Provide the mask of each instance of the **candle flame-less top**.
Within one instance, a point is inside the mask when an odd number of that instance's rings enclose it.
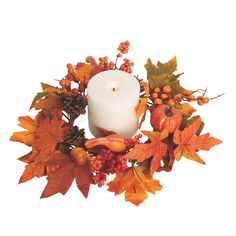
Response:
[[[130,74],[122,71],[116,70],[110,70],[99,73],[92,78],[89,82],[88,87],[88,99],[89,121],[89,126],[91,131],[94,136],[101,136],[97,128],[97,127],[105,129],[109,131],[113,131],[126,137],[131,137],[137,130],[138,118],[135,112],[135,108],[138,104],[140,92],[140,87],[139,83],[136,78]]]

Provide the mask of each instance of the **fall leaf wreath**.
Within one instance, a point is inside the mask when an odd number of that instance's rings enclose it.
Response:
[[[67,64],[68,74],[60,81],[58,86],[41,83],[42,91],[38,93],[33,100],[30,108],[39,111],[35,117],[19,116],[19,126],[25,130],[14,133],[9,140],[19,142],[32,147],[31,152],[17,159],[26,164],[24,171],[18,183],[23,183],[33,178],[47,176],[47,184],[40,198],[46,198],[57,193],[66,194],[75,179],[79,191],[87,198],[91,184],[101,187],[105,184],[109,185],[107,190],[116,194],[125,193],[125,200],[137,205],[143,202],[147,197],[147,192],[154,194],[162,189],[160,182],[153,175],[162,171],[170,172],[176,159],[178,161],[183,157],[205,165],[204,161],[198,154],[200,150],[208,150],[212,147],[223,142],[218,139],[211,137],[209,133],[201,134],[204,124],[199,115],[193,115],[196,110],[189,104],[195,102],[199,105],[203,105],[223,94],[210,98],[206,96],[207,89],[188,90],[182,87],[179,80],[180,74],[176,73],[177,62],[175,57],[166,63],[153,64],[149,58],[145,67],[147,71],[147,81],[135,76],[140,85],[140,98],[135,110],[139,120],[139,129],[145,119],[146,112],[150,112],[150,123],[153,129],[142,131],[130,138],[125,138],[120,135],[100,128],[101,137],[87,139],[83,128],[75,125],[75,120],[86,113],[87,99],[87,86],[90,79],[98,73],[109,70],[120,70],[132,74],[132,67],[134,63],[125,58],[122,63],[118,64],[120,58],[127,54],[130,46],[129,41],[124,41],[117,47],[118,51],[115,62],[109,61],[107,56],[101,57],[97,63],[93,57],[88,56],[85,62],[80,62],[75,65]],[[107,183],[107,175],[113,175],[114,179]]]

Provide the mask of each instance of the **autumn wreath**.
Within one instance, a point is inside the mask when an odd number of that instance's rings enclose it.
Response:
[[[147,197],[147,192],[154,193],[162,188],[161,184],[154,177],[154,173],[164,171],[171,171],[175,161],[183,157],[200,163],[205,164],[198,154],[199,150],[208,150],[215,145],[220,144],[220,140],[210,136],[209,133],[201,134],[204,124],[199,115],[193,116],[195,109],[189,104],[196,101],[198,105],[202,105],[221,95],[211,98],[206,97],[206,89],[188,90],[182,87],[179,80],[180,74],[175,73],[177,65],[175,57],[166,63],[158,62],[156,66],[149,58],[145,67],[147,71],[147,82],[136,76],[140,84],[140,101],[135,110],[140,119],[139,128],[145,119],[146,112],[150,111],[150,122],[153,130],[143,131],[128,140],[117,134],[111,133],[103,129],[100,130],[103,137],[90,139],[85,138],[85,130],[80,126],[73,124],[80,115],[86,114],[87,98],[87,93],[86,89],[89,81],[94,75],[102,71],[111,70],[120,70],[132,73],[133,62],[127,59],[118,67],[118,62],[129,49],[129,41],[124,41],[118,47],[118,51],[115,62],[109,61],[107,56],[99,58],[99,64],[92,56],[86,57],[86,62],[80,62],[75,66],[67,64],[68,74],[60,80],[58,88],[41,82],[42,90],[36,95],[30,107],[40,112],[34,118],[23,116],[19,117],[19,126],[26,130],[13,133],[10,140],[23,143],[31,147],[31,152],[17,159],[26,163],[25,169],[18,183],[23,183],[35,177],[47,176],[48,182],[41,196],[43,198],[59,193],[65,194],[75,180],[79,190],[87,198],[91,184],[101,187],[105,184],[108,175],[114,174],[114,179],[108,183],[108,190],[117,194],[125,193],[125,199],[139,206]]]

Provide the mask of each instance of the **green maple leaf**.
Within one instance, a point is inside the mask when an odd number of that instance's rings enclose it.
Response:
[[[183,73],[178,74],[174,74],[177,68],[177,62],[176,57],[173,57],[172,59],[165,63],[161,63],[159,60],[157,64],[155,66],[149,58],[145,67],[147,71],[147,79],[148,79],[151,90],[153,90],[157,87],[161,89],[163,87],[167,85],[171,86],[172,90],[171,95],[174,95],[180,93],[185,93],[187,90],[183,88],[180,84],[180,82],[178,79]]]

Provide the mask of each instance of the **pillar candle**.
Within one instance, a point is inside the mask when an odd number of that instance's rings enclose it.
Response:
[[[138,128],[138,118],[135,112],[135,107],[138,105],[140,93],[140,86],[138,81],[135,77],[128,73],[118,70],[108,70],[97,74],[89,81],[87,90],[88,94],[88,114],[89,128],[92,134],[96,137],[102,136],[98,128],[102,128],[108,131],[112,131],[121,135],[126,138],[132,137],[136,132]]]

